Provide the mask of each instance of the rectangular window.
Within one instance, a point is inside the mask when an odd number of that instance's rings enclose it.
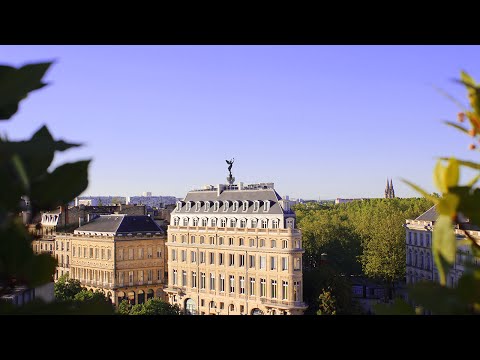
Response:
[[[197,274],[196,272],[192,272],[192,288],[196,288],[197,286]]]
[[[299,258],[294,258],[294,270],[301,270],[301,259]]]
[[[240,275],[239,280],[240,294],[245,294],[245,279],[242,275],[241,277]]]
[[[191,263],[195,263],[196,261],[196,253],[195,251],[191,251]]]
[[[260,296],[262,297],[266,297],[266,279],[260,279]]]
[[[276,297],[277,299],[277,281],[275,280],[271,280],[271,298],[275,299]]]
[[[249,255],[249,268],[255,268],[255,255]]]
[[[178,273],[176,269],[174,269],[173,272],[173,285],[177,285]]]
[[[76,248],[74,245],[72,248],[72,256],[75,257],[76,255]]]
[[[64,243],[62,240],[61,245],[61,249],[63,252],[64,248]]]
[[[147,258],[149,259],[153,258],[153,249],[150,247],[148,247],[147,250]]]
[[[55,249],[58,250],[59,249],[58,242],[56,242],[55,245]]]
[[[105,249],[102,248],[101,251],[101,259],[103,260],[105,257]]]
[[[139,248],[138,251],[138,259],[143,259],[144,255],[144,250],[143,248]]]
[[[249,241],[249,245],[250,247],[254,247],[255,245],[255,240],[254,239],[250,239]]]
[[[220,277],[220,292],[225,292],[225,278],[223,274],[221,274]]]
[[[219,265],[224,265],[224,255],[223,253],[219,253]]]
[[[234,244],[234,239],[233,238],[229,238],[229,246],[233,246]]]
[[[264,256],[260,256],[260,269],[266,269],[266,257]]]
[[[230,289],[230,293],[234,293],[235,291],[235,279],[234,275],[230,275],[229,278]]]
[[[119,285],[122,286],[124,285],[124,272],[119,272]],[[84,279],[85,277],[85,273],[83,277]]]
[[[210,265],[213,265],[215,262],[215,253],[211,252],[209,253],[210,261]]]
[[[93,258],[94,255],[93,248],[89,248],[89,258]]]
[[[161,270],[157,270],[157,281],[160,282],[162,280],[161,275]]]
[[[111,249],[108,249],[107,254],[107,260],[110,260],[111,258]]]
[[[184,262],[186,261],[186,250],[182,250],[181,252],[182,256],[181,257],[181,261]]]
[[[280,258],[282,259],[282,271],[284,271],[288,270],[288,257],[284,257]]]
[[[255,278],[250,278],[250,287],[249,292],[250,296],[255,296]]]
[[[206,287],[206,277],[205,273],[202,272],[201,274],[201,278],[200,289],[205,289]]]
[[[195,236],[191,236],[191,244],[195,244]]]
[[[245,265],[245,255],[241,254],[239,256],[239,267],[244,267]]]
[[[128,251],[129,256],[129,260],[133,260],[134,258],[134,250],[133,248],[129,248]]]
[[[162,256],[162,248],[163,247],[159,246],[157,248],[157,258],[161,258]],[[153,255],[152,256],[153,258]]]
[[[172,253],[171,251],[172,257],[172,261],[176,261],[177,260],[176,255],[176,249],[172,249]]]
[[[66,245],[66,250],[69,251],[69,242],[67,242]]]
[[[185,286],[183,287],[187,286],[187,273],[186,271],[182,271],[182,286]]]
[[[282,300],[288,300],[288,282],[286,281],[282,281]]]
[[[215,290],[215,275],[214,273],[210,273],[210,290]]]
[[[277,258],[272,256],[271,259],[271,270],[273,270],[277,269]]]
[[[200,253],[200,263],[203,263],[201,264],[205,263],[205,253],[206,252],[202,251]]]
[[[150,284],[153,280],[153,270],[148,270],[147,273],[147,280]]]
[[[300,297],[300,282],[298,281],[294,281],[294,289],[293,287],[294,293],[294,301],[299,301]]]
[[[140,285],[143,284],[144,276],[143,270],[139,270],[141,271],[138,271],[138,281]]]
[[[235,264],[235,255],[233,254],[229,254],[229,266],[234,266]]]
[[[239,246],[244,246],[244,240],[245,239],[241,238],[239,240]]]
[[[133,271],[129,271],[128,273],[129,279],[129,284],[132,285],[133,285],[134,277],[134,273]]]
[[[98,248],[95,248],[95,259],[99,259],[98,258],[99,253]]]
[[[213,237],[209,237],[209,241],[210,245],[214,245],[215,241],[215,238]]]

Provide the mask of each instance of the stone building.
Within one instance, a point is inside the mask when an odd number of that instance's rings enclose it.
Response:
[[[302,255],[304,251],[302,247],[301,232],[295,226],[295,213],[291,210],[289,201],[281,198],[274,188],[274,183],[262,183],[245,186],[241,183],[234,185],[207,186],[203,189],[190,191],[183,201],[178,201],[171,215],[171,222],[168,228],[168,286],[165,290],[170,303],[177,304],[188,314],[302,314],[306,308],[303,298],[302,269]]]
[[[165,234],[149,216],[129,216],[121,213],[113,215],[101,215],[90,222],[78,228],[73,233],[57,233],[55,237],[55,254],[59,260],[59,270],[69,273],[70,278],[78,279],[89,290],[103,290],[116,306],[124,299],[128,299],[131,304],[143,303],[148,299],[154,297],[164,298],[163,289],[166,267]]]
[[[407,284],[414,283],[420,281],[432,281],[439,282],[439,278],[438,271],[433,260],[432,247],[432,234],[438,215],[435,205],[415,219],[407,219],[405,224],[406,232],[406,280]],[[456,286],[465,269],[465,262],[480,263],[480,259],[473,257],[469,245],[462,245],[458,244],[456,258],[453,266],[447,275],[447,286],[452,287]],[[466,232],[480,244],[480,228],[469,223],[469,220],[459,214],[458,220]],[[455,224],[455,230],[456,238],[458,242],[466,238],[464,230],[460,229],[459,224]]]
[[[393,182],[391,178],[390,183],[388,182],[388,178],[387,180],[387,184],[385,190],[385,198],[395,198],[395,192],[393,186]]]

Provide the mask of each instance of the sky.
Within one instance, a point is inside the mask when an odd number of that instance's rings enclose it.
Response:
[[[133,196],[149,190],[155,195],[170,195],[183,198],[189,190],[226,182],[228,172],[225,160],[235,158],[232,171],[238,183],[274,182],[279,195],[305,199],[323,199],[369,197],[383,197],[387,177],[392,178],[397,197],[419,196],[400,180],[405,178],[433,193],[432,171],[439,156],[453,156],[467,160],[478,160],[478,153],[467,149],[472,140],[454,129],[441,124],[443,120],[455,121],[460,108],[436,89],[440,88],[466,105],[466,90],[454,81],[463,69],[480,80],[480,46],[192,46],[0,46],[0,64],[17,67],[32,62],[55,61],[45,78],[49,86],[34,92],[20,104],[20,110],[11,120],[0,122],[0,133],[7,134],[10,140],[21,140],[29,137],[45,123],[55,138],[84,145],[56,155],[52,167],[82,159],[92,159],[89,171],[89,186],[83,195],[110,195]],[[472,172],[463,172],[462,182],[470,179]]]

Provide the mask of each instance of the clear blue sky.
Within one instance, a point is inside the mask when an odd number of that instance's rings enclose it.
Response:
[[[56,60],[47,75],[50,86],[31,94],[11,121],[0,123],[0,131],[13,139],[27,138],[44,123],[55,137],[86,144],[82,148],[70,150],[56,157],[54,164],[85,158],[94,158],[90,170],[90,184],[84,195],[137,195],[150,190],[155,195],[171,195],[183,198],[188,190],[208,184],[224,183],[228,174],[226,160],[235,157],[233,172],[237,182],[274,182],[279,194],[303,198],[382,197],[387,177],[392,177],[397,196],[408,197],[417,195],[399,180],[402,176],[433,192],[432,171],[437,156],[454,155],[463,159],[475,159],[475,153],[468,150],[469,139],[441,123],[442,119],[456,120],[457,106],[434,89],[434,84],[466,103],[464,89],[452,81],[463,68],[480,81],[480,46],[0,46],[0,63],[18,66],[31,62]]]

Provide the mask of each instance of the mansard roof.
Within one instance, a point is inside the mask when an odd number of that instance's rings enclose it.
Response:
[[[155,221],[148,216],[132,216],[121,214],[115,214],[113,215],[101,215],[90,222],[76,229],[74,233],[87,231],[90,232],[105,232],[118,234],[121,233],[147,233],[145,232],[155,233],[159,232],[163,234],[163,230],[157,225]]]
[[[176,213],[199,214],[215,214],[219,215],[224,214],[233,214],[241,216],[247,214],[294,214],[293,211],[284,211],[278,201],[283,199],[274,189],[270,188],[271,189],[247,190],[223,190],[219,195],[216,190],[208,191],[190,191],[182,202],[185,203],[191,200],[194,204],[198,201],[203,202],[202,207],[199,211],[195,211],[195,205],[192,206],[190,210],[186,211],[186,204],[182,205],[181,211],[175,211]],[[218,201],[222,202],[227,201],[239,201],[239,206],[237,211],[233,211],[231,204],[225,212],[222,207],[217,211],[213,211],[213,202]],[[263,211],[263,207],[260,207],[258,211],[253,211],[253,205],[254,201],[262,201],[260,202],[270,201],[270,207],[268,211]],[[243,201],[249,201],[249,206],[246,212],[242,210]],[[207,201],[211,201],[212,205],[209,210],[205,210],[204,203]]]

